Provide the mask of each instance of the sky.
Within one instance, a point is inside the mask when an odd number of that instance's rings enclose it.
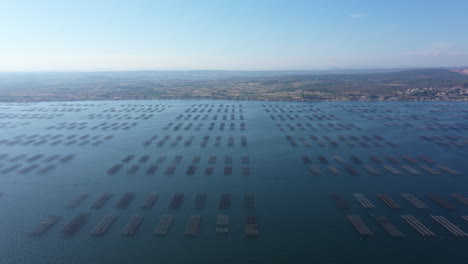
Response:
[[[171,0],[167,1],[77,0],[0,0],[0,71],[84,71],[117,70],[289,70],[341,68],[448,67],[468,66],[468,0],[435,1],[431,0],[378,0],[366,1],[344,0],[277,0],[193,1]]]

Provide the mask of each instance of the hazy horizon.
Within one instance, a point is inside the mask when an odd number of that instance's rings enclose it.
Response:
[[[214,1],[199,1],[195,3],[187,1],[142,1],[136,2],[114,1],[29,1],[25,0],[5,3],[0,11],[0,29],[4,40],[0,44],[0,72],[47,71],[118,71],[151,70],[315,70],[335,68],[403,68],[458,67],[466,65],[468,61],[468,36],[464,33],[468,19],[464,11],[468,9],[468,3],[464,1],[454,1],[449,4],[436,1],[395,1],[382,3],[357,1],[237,1],[233,3]]]
[[[367,72],[392,71],[420,70],[433,69],[447,69],[468,68],[466,65],[459,65],[455,66],[429,66],[425,67],[421,66],[405,66],[395,67],[387,66],[389,67],[381,66],[352,66],[313,68],[286,68],[264,69],[203,69],[205,68],[197,69],[174,68],[150,69],[84,69],[78,70],[70,69],[58,70],[60,69],[50,70],[24,70],[0,71],[0,73],[95,73],[116,72],[114,73],[123,72],[121,73],[128,72],[128,73],[135,72],[253,72],[251,73],[260,72],[311,72],[324,73],[336,71],[362,72],[367,73]]]

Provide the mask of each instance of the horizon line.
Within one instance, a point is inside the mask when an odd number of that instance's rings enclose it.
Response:
[[[399,66],[392,67],[383,66],[355,67],[340,67],[335,67],[320,68],[294,69],[182,69],[178,68],[172,69],[93,69],[85,70],[81,69],[73,70],[18,70],[6,71],[0,70],[0,73],[86,73],[109,72],[200,72],[204,71],[221,72],[273,72],[296,71],[322,71],[345,70],[354,71],[377,70],[401,70],[424,69],[447,69],[468,68],[468,66]]]

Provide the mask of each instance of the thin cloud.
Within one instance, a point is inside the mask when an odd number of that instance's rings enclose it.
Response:
[[[369,14],[361,13],[353,13],[355,14],[351,14],[350,13],[349,18],[354,19],[359,19],[365,17],[369,16],[367,15]]]

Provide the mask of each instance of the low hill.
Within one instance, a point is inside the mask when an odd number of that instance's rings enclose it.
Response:
[[[454,71],[450,70],[440,69],[423,69],[419,70],[409,70],[393,72],[379,73],[348,74],[336,74],[314,75],[286,75],[274,77],[269,77],[269,79],[285,79],[308,80],[348,80],[352,79],[359,80],[383,80],[387,81],[430,80],[450,80],[455,81],[464,80],[468,80],[468,76],[459,72]]]

